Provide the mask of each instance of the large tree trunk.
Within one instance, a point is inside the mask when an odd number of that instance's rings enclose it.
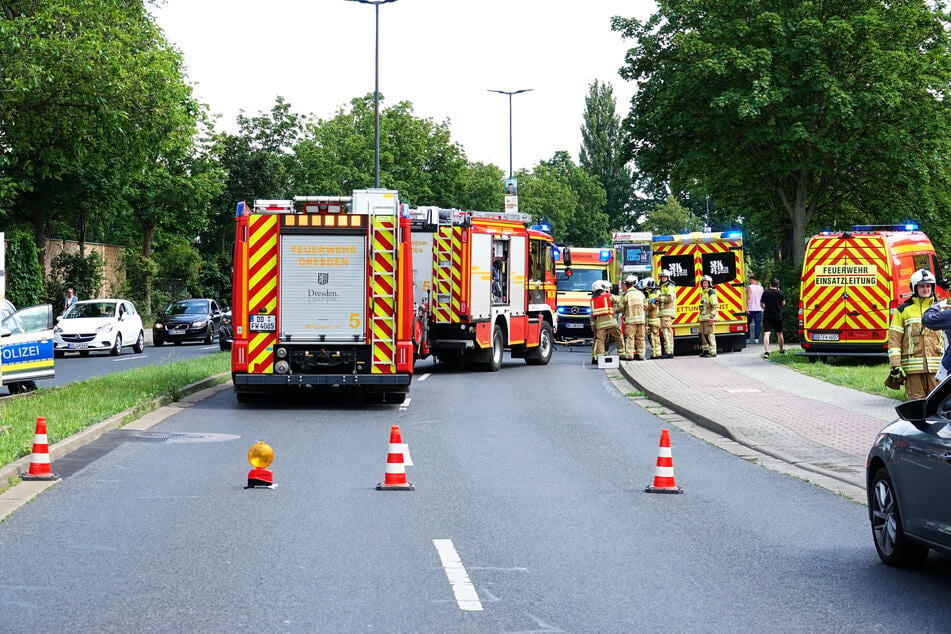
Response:
[[[814,192],[810,191],[810,174],[803,169],[794,178],[792,182],[794,192],[792,197],[788,196],[784,188],[778,188],[778,194],[790,220],[790,258],[789,265],[795,268],[803,265],[806,242],[807,230],[815,209]]]

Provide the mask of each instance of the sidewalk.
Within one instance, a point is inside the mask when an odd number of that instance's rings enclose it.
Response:
[[[808,377],[786,367],[760,358],[761,346],[752,345],[740,353],[721,353],[714,359],[685,356],[667,360],[622,361],[620,369],[625,378],[650,398],[695,423],[756,451],[803,469],[864,489],[866,455],[878,432],[897,417],[894,407],[902,401],[868,394]]]

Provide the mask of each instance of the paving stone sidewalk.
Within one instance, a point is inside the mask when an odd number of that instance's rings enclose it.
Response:
[[[623,361],[620,369],[626,379],[651,398],[694,422],[759,452],[799,467],[864,489],[865,457],[878,432],[897,416],[894,408],[902,401],[872,395],[813,379],[781,365],[760,358],[761,346],[752,346],[741,352],[721,354],[713,359],[685,356],[667,360]]]

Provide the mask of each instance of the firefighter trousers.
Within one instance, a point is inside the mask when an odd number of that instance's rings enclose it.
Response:
[[[923,372],[921,373],[911,373],[907,374],[904,385],[906,396],[909,400],[923,399],[933,390],[937,387],[937,382],[934,373]]]
[[[716,356],[716,351],[717,353],[714,329],[714,320],[705,319],[699,322],[699,331],[702,351],[706,353],[710,356]]]
[[[592,354],[595,359],[606,352],[606,341],[609,335],[613,339],[617,348],[618,355],[622,357],[628,356],[625,350],[624,340],[620,328],[616,325],[613,326],[598,328],[595,337],[594,346]]]
[[[660,320],[658,319],[648,320],[648,332],[651,351],[650,358],[659,358],[661,354]]]
[[[669,316],[660,316],[660,326],[662,343],[664,350],[664,354],[673,355],[674,351],[674,343],[673,318]]]
[[[626,323],[624,327],[625,331],[625,345],[629,355],[636,354],[642,359],[646,359],[646,325],[642,322],[634,322],[632,323]]]

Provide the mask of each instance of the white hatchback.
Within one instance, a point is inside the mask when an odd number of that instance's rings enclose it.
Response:
[[[54,329],[54,356],[60,358],[67,352],[77,352],[82,356],[86,356],[92,351],[106,351],[115,356],[121,354],[122,348],[131,346],[137,354],[144,351],[144,331],[141,317],[130,301],[118,299],[96,299],[79,301],[64,312],[57,320],[57,324]]]

